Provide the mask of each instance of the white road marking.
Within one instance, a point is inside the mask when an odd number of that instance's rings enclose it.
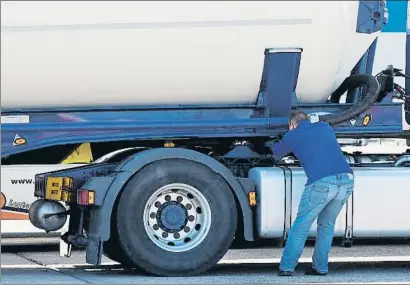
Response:
[[[89,269],[98,269],[101,267],[119,265],[119,263],[115,262],[104,262],[99,266],[95,266],[88,264],[84,263],[78,264],[49,264],[44,266],[35,264],[13,264],[1,265],[1,268],[7,269],[8,268],[49,268],[54,270],[59,269],[80,269],[81,267]],[[410,262],[410,256],[380,256],[376,257],[330,257],[329,260],[330,263],[354,263],[377,262]],[[217,263],[219,264],[227,265],[240,264],[276,264],[280,262],[280,258],[266,258],[264,259],[253,258],[249,259],[222,260]],[[313,259],[309,258],[300,258],[298,263],[311,263]]]
[[[11,269],[18,268],[40,268],[61,269],[72,269],[84,267],[94,267],[94,266],[94,265],[83,263],[79,264],[49,264],[42,266],[44,265],[32,264],[15,264],[1,265],[1,268],[7,269],[7,268]],[[116,262],[107,262],[103,263],[99,266],[95,266],[96,268],[103,266],[107,266],[118,265],[120,264]]]
[[[43,268],[45,267],[37,264],[25,264],[17,265],[13,264],[9,265],[3,265],[2,263],[1,268],[3,269],[7,269],[11,268],[9,269],[20,268],[30,269],[34,268],[32,269],[39,268]]]
[[[401,262],[410,262],[410,256],[379,256],[377,257],[330,257],[329,260],[330,263],[335,263],[339,262],[341,263],[352,262],[350,263],[359,262],[361,263],[366,262],[394,262],[392,261]],[[242,264],[240,263],[249,264],[261,264],[276,263],[280,263],[280,258],[259,259],[255,259],[245,259],[225,260],[221,260],[218,264]],[[312,258],[300,258],[298,263],[312,263]]]

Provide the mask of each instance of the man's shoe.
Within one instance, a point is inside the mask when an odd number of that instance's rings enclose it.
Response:
[[[278,276],[293,276],[293,272],[289,271],[279,271]]]
[[[321,273],[317,271],[314,269],[311,270],[307,272],[305,272],[305,275],[322,276],[324,276],[328,274],[326,273]]]

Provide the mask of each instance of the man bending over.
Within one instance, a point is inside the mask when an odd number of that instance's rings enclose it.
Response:
[[[304,248],[309,231],[316,218],[318,224],[315,248],[313,258],[312,270],[305,273],[309,275],[326,275],[328,271],[328,257],[334,235],[335,221],[344,205],[353,192],[354,184],[353,172],[346,161],[332,127],[326,122],[311,123],[305,113],[301,111],[292,111],[289,121],[289,130],[280,142],[276,143],[271,142],[267,144],[276,158],[280,158],[292,152],[299,160],[307,176],[307,181],[300,202],[297,216],[291,228],[283,253],[280,264],[279,276],[292,276]]]

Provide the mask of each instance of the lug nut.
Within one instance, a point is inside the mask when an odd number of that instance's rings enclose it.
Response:
[[[163,231],[162,236],[163,238],[167,238],[168,237],[168,233],[164,232]]]
[[[161,205],[162,204],[158,201],[156,202],[155,202],[154,206],[155,204],[155,207],[159,208]]]
[[[192,215],[191,214],[188,218],[188,220],[192,222],[193,220],[194,222],[195,217]]]
[[[156,224],[154,224],[153,227],[154,230],[158,230],[159,228],[160,227]]]
[[[166,195],[165,198],[165,200],[169,202],[171,200],[171,196],[170,195]]]
[[[174,232],[174,237],[175,239],[179,239],[180,238],[180,234],[176,232],[175,234]]]
[[[190,230],[191,229],[187,226],[185,227],[184,228],[184,232],[188,233]]]
[[[192,205],[191,204],[187,204],[186,207],[187,210],[191,210],[192,209]]]
[[[150,218],[154,219],[156,216],[156,215],[153,211],[150,215]]]

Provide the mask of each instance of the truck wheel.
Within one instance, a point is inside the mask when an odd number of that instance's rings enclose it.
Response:
[[[124,252],[122,248],[117,239],[113,239],[111,237],[108,241],[104,242],[103,247],[103,254],[110,259],[121,264],[121,266],[127,269],[135,268],[135,269],[139,270],[140,268],[135,265],[127,256]]]
[[[113,216],[111,220],[111,234],[109,240],[105,241],[103,245],[103,254],[110,259],[114,261],[119,263],[126,269],[134,268],[139,269],[132,261],[128,258],[119,242],[117,229],[116,228],[116,219],[117,205],[115,205],[113,211]]]
[[[146,271],[158,276],[190,276],[200,274],[213,266],[225,255],[233,240],[237,225],[237,211],[234,197],[229,186],[221,176],[202,164],[182,159],[166,159],[149,164],[136,174],[127,184],[119,200],[117,216],[117,227],[119,240],[126,254],[133,262]]]

